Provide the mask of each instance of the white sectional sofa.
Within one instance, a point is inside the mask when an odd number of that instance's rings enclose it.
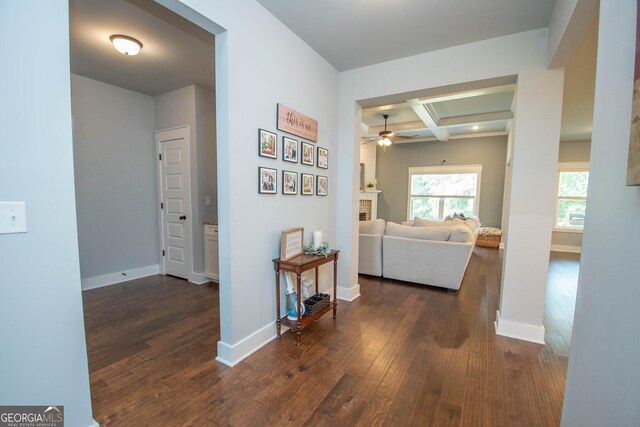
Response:
[[[382,240],[385,230],[385,221],[381,219],[371,221],[364,221],[360,222],[359,239],[359,273],[377,276],[382,276]]]
[[[480,225],[476,218],[463,221],[457,219],[443,222],[427,221],[418,219],[403,224],[387,223],[380,234],[380,223],[374,224],[360,224],[359,273],[368,274],[399,280],[445,288],[452,291],[458,291],[474,248]]]

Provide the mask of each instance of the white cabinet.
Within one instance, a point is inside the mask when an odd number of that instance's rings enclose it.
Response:
[[[209,278],[217,282],[219,278],[218,242],[218,226],[216,225],[204,224],[205,248],[205,275]]]

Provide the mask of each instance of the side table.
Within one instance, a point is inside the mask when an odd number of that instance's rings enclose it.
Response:
[[[337,307],[337,274],[338,250],[332,250],[327,256],[302,254],[286,261],[281,261],[280,258],[273,259],[276,278],[276,314],[277,338],[280,339],[282,325],[288,326],[296,335],[297,345],[300,346],[300,338],[301,330],[325,314],[333,308],[333,318],[336,319]],[[301,295],[301,276],[303,272],[313,269],[315,269],[315,289],[318,294],[318,267],[333,261],[333,302],[328,306],[312,316],[305,315],[300,317]],[[296,273],[297,301],[297,311],[298,315],[296,320],[289,320],[287,316],[280,317],[280,271],[291,272]]]

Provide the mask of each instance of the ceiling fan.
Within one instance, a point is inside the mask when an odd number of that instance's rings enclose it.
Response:
[[[363,143],[366,144],[375,141],[382,147],[385,148],[392,144],[391,136],[395,139],[410,139],[410,137],[399,135],[397,135],[393,132],[387,130],[387,120],[389,117],[388,113],[381,116],[384,118],[385,124],[384,131],[379,132],[379,136],[377,137],[369,138],[369,140]]]

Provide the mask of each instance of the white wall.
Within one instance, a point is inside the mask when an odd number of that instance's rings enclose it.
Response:
[[[501,220],[501,224],[502,236],[500,246],[502,250],[504,247],[504,242],[506,241],[508,232],[509,197],[511,190],[512,167],[511,166],[515,133],[515,125],[512,121],[507,139],[507,154],[505,164],[505,174],[503,194],[503,200]]]
[[[517,109],[515,122],[518,130],[515,134],[511,194],[530,192],[528,200],[511,197],[509,225],[509,233],[522,243],[515,245],[506,262],[509,274],[505,277],[502,294],[509,293],[508,306],[525,307],[524,313],[507,310],[507,318],[518,324],[532,323],[541,326],[553,211],[553,195],[558,146],[563,70],[547,70],[547,30],[542,29],[436,51],[340,73],[340,192],[338,196],[338,245],[345,250],[340,275],[341,286],[348,286],[348,295],[357,295],[357,205],[356,201],[358,152],[354,143],[357,139],[360,113],[357,101],[372,98],[479,80],[516,75],[518,80]],[[520,268],[528,259],[536,269],[532,275],[529,268]],[[528,155],[537,162],[535,168],[525,162]],[[527,288],[510,291],[512,286],[520,287],[519,283],[527,283]],[[540,117],[544,117],[545,127],[541,133],[539,128]],[[533,296],[536,303],[527,305],[526,301]],[[517,173],[518,162],[522,172]],[[544,227],[540,233],[538,226]]]
[[[156,188],[156,165],[153,135],[154,125],[153,98],[139,93],[77,75],[72,75],[72,112],[74,116],[73,136],[77,215],[81,273],[84,286],[92,282],[91,278],[98,276],[146,267],[157,268],[159,259],[158,222],[158,200]]]
[[[516,129],[511,159],[508,205],[508,230],[504,243],[505,248],[499,309],[496,322],[496,330],[498,334],[540,343],[544,343],[545,330],[542,324],[544,309],[551,237],[555,208],[555,197],[564,76],[563,70],[534,69],[519,73],[515,114]]]
[[[162,3],[192,18],[195,10],[227,30],[216,35],[216,82],[218,197],[219,240],[221,269],[220,274],[221,340],[218,344],[218,359],[232,365],[275,337],[275,279],[271,260],[279,255],[279,242],[281,230],[303,225],[307,241],[315,229],[323,230],[327,239],[334,246],[336,242],[335,212],[337,157],[337,106],[338,72],[272,15],[254,0],[228,1],[185,0],[182,5],[177,1],[163,0]],[[257,156],[257,139],[258,127],[276,131],[276,103],[283,103],[319,121],[318,145],[328,148],[330,153],[330,168],[326,171]],[[258,166],[277,168],[280,177],[282,168],[329,176],[329,197],[283,196],[279,187],[277,195],[261,195],[257,193]],[[330,267],[322,269],[322,286],[328,286]],[[278,132],[279,151],[283,132]]]
[[[580,273],[562,419],[562,426],[637,426],[640,415],[638,400],[640,345],[638,339],[640,335],[640,288],[638,284],[640,273],[638,258],[640,251],[640,187],[625,187],[630,128],[631,102],[635,52],[636,0],[624,0],[615,2],[601,2],[595,103],[590,166],[590,179]],[[624,220],[615,220],[616,214],[621,212]]]
[[[360,145],[360,163],[364,163],[365,167],[364,180],[363,184],[366,191],[368,183],[373,183],[376,178],[377,174],[376,170],[377,166],[377,143],[369,143],[368,144]]]
[[[188,125],[190,129],[191,203],[192,251],[192,266],[189,280],[198,283],[209,281],[203,277],[204,269],[204,242],[203,221],[215,221],[217,217],[214,200],[217,194],[215,189],[216,157],[214,153],[216,148],[215,129],[215,94],[211,91],[195,85],[186,87],[154,97],[155,115],[155,130],[161,130],[184,125]],[[209,194],[212,198],[212,207],[205,206],[205,198]]]
[[[11,66],[0,67],[3,100],[0,109],[5,134],[0,142],[0,201],[26,201],[28,234],[0,235],[0,402],[4,405],[35,405],[56,404],[65,406],[65,426],[93,426],[82,306],[74,189],[70,89],[68,1],[11,0],[0,2],[0,38],[12,46],[20,46],[20,51],[12,57]]]

